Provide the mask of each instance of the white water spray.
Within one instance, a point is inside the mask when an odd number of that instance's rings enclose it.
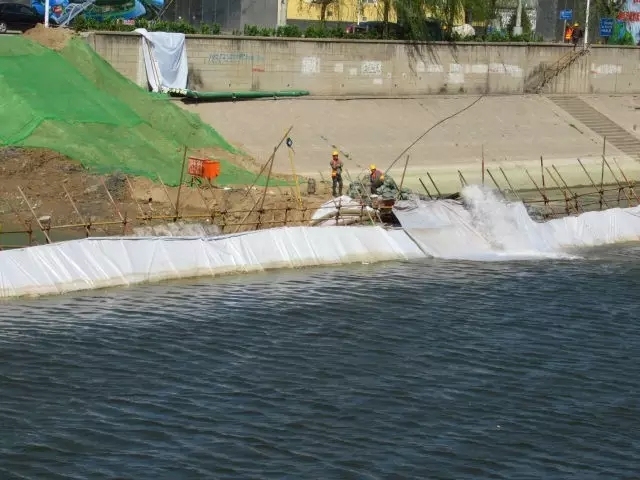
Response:
[[[451,201],[415,202],[411,208],[396,211],[396,215],[411,236],[427,254],[438,258],[477,260],[533,259],[538,258],[575,258],[575,249],[640,240],[640,207],[623,209],[617,208],[556,219],[541,223],[533,221],[522,202],[509,202],[497,197],[494,192],[479,186],[468,186],[461,191],[465,206]]]

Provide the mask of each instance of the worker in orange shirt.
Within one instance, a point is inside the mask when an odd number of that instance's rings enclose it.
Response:
[[[339,196],[342,196],[343,189],[342,170],[343,166],[343,162],[339,158],[339,151],[333,151],[332,155],[332,159],[330,162],[332,182],[332,189],[333,197],[338,196],[337,191],[337,186],[339,189]]]
[[[565,27],[564,37],[564,41],[565,43],[569,43],[572,41],[573,35],[573,31],[574,27],[571,25],[567,25],[566,29]]]

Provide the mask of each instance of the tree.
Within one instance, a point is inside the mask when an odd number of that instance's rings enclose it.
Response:
[[[595,9],[598,14],[602,17],[615,18],[622,9],[626,1],[624,0],[595,0]]]
[[[319,5],[320,7],[320,21],[324,22],[326,19],[327,8],[332,4],[337,4],[339,0],[311,0],[311,4],[314,5]]]

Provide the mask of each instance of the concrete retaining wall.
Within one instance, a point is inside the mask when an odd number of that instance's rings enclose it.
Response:
[[[412,45],[399,42],[299,39],[294,40],[250,37],[211,37],[194,35],[187,37],[187,51],[190,68],[190,88],[202,91],[270,90],[291,89],[309,90],[313,95],[348,96],[406,96],[432,94],[518,94],[534,83],[540,71],[569,52],[571,48],[560,44],[483,44],[475,43]],[[589,54],[582,57],[550,83],[545,92],[550,93],[580,94],[585,93],[640,93],[640,48],[594,46]],[[110,32],[88,34],[87,39],[96,51],[124,75],[142,86],[146,82],[139,38],[136,34]]]

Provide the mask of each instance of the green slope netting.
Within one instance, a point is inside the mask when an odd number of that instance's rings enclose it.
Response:
[[[156,179],[158,174],[170,185],[178,185],[184,144],[192,148],[217,147],[231,153],[237,152],[218,133],[195,116],[170,103],[167,98],[147,93],[118,73],[81,39],[72,39],[62,52],[57,53],[19,36],[3,36],[0,40],[0,144],[47,148],[64,154],[98,173],[111,173],[117,171]],[[221,161],[221,173],[216,182],[220,184],[244,184],[253,182],[254,174],[226,161]]]

